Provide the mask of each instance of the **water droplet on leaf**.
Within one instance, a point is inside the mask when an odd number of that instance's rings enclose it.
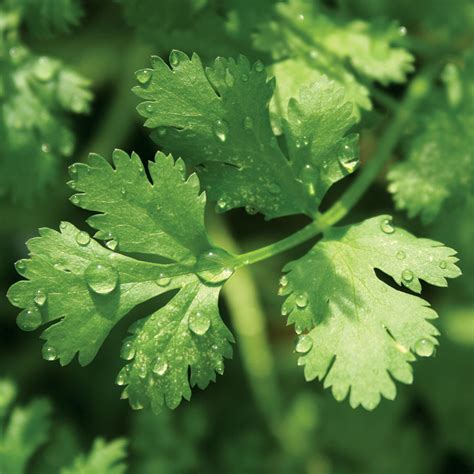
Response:
[[[313,343],[312,338],[308,335],[303,335],[299,337],[299,338],[295,348],[296,352],[301,353],[306,353],[310,351],[313,345]]]
[[[261,72],[263,72],[265,68],[263,64],[259,59],[255,64],[255,70],[260,73]]]
[[[418,340],[415,345],[415,350],[416,354],[422,357],[430,357],[434,352],[435,347],[434,343],[430,340],[426,338],[421,338],[423,339]]]
[[[245,206],[245,211],[250,215],[254,215],[258,212],[256,208],[252,206]]]
[[[206,314],[200,311],[193,313],[189,318],[189,327],[191,331],[198,335],[203,335],[210,329],[211,321]]]
[[[198,257],[195,266],[195,272],[204,283],[211,284],[217,284],[222,283],[228,279],[233,274],[234,270],[232,266],[232,258],[225,250],[216,248],[205,252]]]
[[[244,74],[242,74],[241,77],[242,82],[247,82],[248,80],[248,75]]]
[[[247,130],[251,130],[253,127],[253,120],[250,116],[246,116],[244,120],[244,128]]]
[[[414,275],[412,271],[408,269],[404,269],[402,273],[402,279],[406,282],[408,283],[412,281],[414,277]]]
[[[161,277],[156,281],[157,285],[161,287],[165,287],[169,286],[171,282],[171,278],[163,276],[159,276]]]
[[[440,260],[439,267],[441,269],[446,269],[447,267],[447,262],[443,260],[441,262]]]
[[[304,308],[307,306],[308,302],[308,298],[306,294],[305,293],[301,293],[296,296],[295,302],[298,308]]]
[[[41,325],[42,321],[42,317],[40,311],[36,307],[28,309],[21,312],[18,316],[16,321],[19,328],[24,331],[32,331],[36,329]]]
[[[57,359],[57,352],[55,348],[47,344],[44,344],[42,348],[42,356],[45,360],[49,361],[53,361]]]
[[[168,368],[168,364],[163,358],[159,357],[158,357],[155,364],[153,368],[153,372],[158,376],[162,376],[167,372]]]
[[[227,140],[227,136],[229,132],[229,128],[227,124],[224,120],[223,120],[218,119],[215,123],[213,128],[214,134],[218,141],[222,142],[223,143]]]
[[[21,276],[25,276],[25,273],[27,269],[26,261],[24,260],[20,260],[16,262],[15,263],[15,268],[16,270]]]
[[[106,247],[113,251],[114,251],[117,249],[118,245],[118,241],[114,239],[110,239],[112,240],[109,240],[105,243]]]
[[[170,63],[173,67],[177,67],[179,65],[180,61],[179,55],[178,55],[177,51],[175,51],[173,50],[170,54]]]
[[[233,87],[235,80],[234,76],[232,74],[229,69],[227,69],[225,75],[225,79],[224,77],[225,82],[228,87]]]
[[[128,380],[128,371],[126,367],[123,367],[118,374],[115,382],[118,386],[122,386],[127,384]]]
[[[398,251],[396,255],[397,259],[402,260],[404,260],[406,257],[406,253],[403,251]]]
[[[40,57],[37,62],[34,68],[34,73],[37,78],[41,81],[49,81],[54,74],[57,68],[57,64],[51,59],[47,57]]]
[[[34,298],[34,302],[39,306],[44,306],[47,300],[47,296],[45,292],[43,290],[39,289],[38,289]]]
[[[139,82],[143,84],[145,84],[151,79],[152,75],[152,71],[148,69],[143,69],[136,72],[136,77]]]
[[[136,351],[134,345],[131,341],[127,341],[123,343],[120,354],[120,357],[125,360],[132,360],[135,356]]]
[[[111,293],[117,286],[118,280],[118,274],[117,270],[109,265],[100,263],[95,263],[93,262],[86,268],[84,276],[87,283],[91,290],[98,294],[102,294],[103,295]]]
[[[84,246],[88,245],[91,239],[88,233],[84,231],[81,231],[76,234],[76,241],[78,245]]]
[[[387,234],[391,234],[395,232],[395,229],[392,224],[392,220],[388,218],[384,218],[381,223],[380,226],[381,230],[385,233]]]

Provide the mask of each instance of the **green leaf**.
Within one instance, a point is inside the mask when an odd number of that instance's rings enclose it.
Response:
[[[342,401],[350,391],[350,403],[353,408],[359,405],[370,410],[378,405],[381,395],[389,399],[395,398],[396,389],[392,378],[408,384],[412,382],[412,372],[409,362],[415,360],[415,355],[430,356],[436,349],[438,330],[427,321],[438,317],[425,300],[392,287],[381,279],[374,270],[378,270],[392,278],[395,283],[417,293],[421,292],[421,280],[436,286],[447,286],[446,279],[458,277],[461,273],[456,264],[455,251],[429,239],[418,239],[404,230],[393,227],[389,216],[380,216],[352,226],[330,229],[319,243],[304,257],[287,265],[284,270],[288,274],[282,277],[280,294],[288,295],[281,312],[288,316],[288,322],[294,324],[298,334],[302,333],[296,346],[296,351],[301,354],[298,364],[304,366],[305,379],[324,379],[324,387],[331,387],[335,398]]]
[[[177,293],[165,307],[135,325],[132,337],[127,338],[122,349],[122,357],[130,362],[116,380],[119,385],[129,384],[123,395],[136,408],[149,404],[156,410],[166,401],[169,406],[176,407],[182,397],[190,398],[190,385],[204,388],[223,368],[223,357],[230,357],[232,336],[219,317],[216,305],[220,288],[233,271],[230,256],[222,249],[213,248],[207,237],[204,225],[205,195],[199,193],[199,183],[195,174],[185,179],[184,164],[160,153],[149,163],[150,181],[138,156],[116,150],[113,155],[114,168],[98,155],[90,155],[88,164],[75,164],[69,169],[73,180],[70,184],[78,193],[71,197],[71,201],[82,208],[98,212],[88,220],[98,230],[95,237],[106,241],[107,248],[71,224],[62,222],[59,232],[49,229],[40,229],[40,236],[29,240],[30,259],[16,262],[17,271],[27,278],[11,286],[8,296],[13,305],[24,309],[18,317],[18,325],[25,330],[34,330],[42,324],[53,322],[40,336],[46,340],[42,355],[48,360],[58,359],[62,365],[68,364],[77,353],[81,366],[91,362],[111,330],[132,308],[158,295],[170,292]],[[167,365],[166,369],[153,371],[160,361]],[[188,367],[192,374],[188,380]],[[124,255],[117,250],[131,254]]]
[[[61,61],[44,56],[35,56],[18,40],[19,17],[17,12],[0,8],[0,35],[7,37],[0,45],[0,54],[2,58],[0,65],[0,195],[6,195],[19,202],[28,204],[56,178],[58,162],[71,155],[74,149],[74,136],[66,124],[69,113],[87,113],[92,95],[88,88],[88,81],[64,65]]]
[[[251,68],[246,58],[241,56],[238,60],[217,58],[212,68],[204,69],[196,54],[190,59],[182,53],[175,51],[170,56],[171,68],[160,58],[153,58],[153,69],[138,71],[137,76],[142,85],[133,89],[144,101],[137,107],[140,114],[147,118],[145,126],[155,129],[153,137],[160,145],[178,155],[197,170],[211,199],[217,200],[217,210],[222,212],[236,207],[246,207],[249,213],[261,212],[268,218],[301,213],[312,216],[316,213],[320,199],[331,183],[347,174],[338,169],[338,158],[345,159],[341,156],[345,133],[354,122],[350,117],[352,106],[346,102],[342,88],[323,78],[303,91],[299,101],[291,103],[287,131],[290,160],[284,155],[271,129],[268,108],[273,89],[273,81],[268,82],[263,65],[259,61]],[[331,144],[320,134],[316,137],[315,127],[323,126],[327,130],[336,125],[329,138],[336,143]],[[350,139],[350,154],[355,155],[354,140]],[[313,165],[322,168],[313,170]],[[324,163],[332,169],[324,168]]]
[[[277,62],[276,67],[283,75],[277,76],[278,92],[284,103],[289,99],[288,93],[293,91],[283,85],[291,80],[285,76],[296,77],[300,68],[304,71],[302,76],[310,76],[312,81],[324,73],[345,87],[347,96],[352,101],[356,117],[360,116],[360,109],[371,109],[371,104],[367,97],[368,91],[365,83],[369,81],[377,81],[385,85],[392,82],[405,82],[407,73],[413,71],[413,56],[404,49],[393,46],[400,37],[400,30],[396,24],[371,23],[361,20],[347,21],[325,13],[324,9],[316,3],[302,0],[292,0],[287,3],[276,3],[274,21],[262,23],[259,31],[255,36],[255,46],[262,51],[270,52]],[[282,67],[278,66],[278,61],[283,61]],[[285,63],[289,56],[291,62]],[[314,70],[312,75],[308,68]],[[283,86],[280,91],[280,80]]]
[[[449,203],[458,206],[474,196],[474,105],[474,55],[472,54],[465,58],[462,70],[453,65],[445,70],[444,79],[446,83],[446,97],[437,97],[433,102],[426,105],[410,142],[406,159],[394,165],[388,175],[389,183],[388,189],[393,195],[397,208],[406,210],[410,217],[420,216],[424,222],[431,222]]]
[[[71,466],[61,469],[61,474],[124,474],[126,471],[126,466],[124,462],[126,455],[126,441],[122,439],[117,439],[107,443],[103,439],[99,438],[95,440],[89,455],[80,456],[76,458]]]
[[[17,407],[13,410],[7,425],[2,431],[0,435],[0,465],[3,472],[10,474],[22,474],[25,470],[29,460],[39,447],[46,442],[50,425],[50,416],[51,408],[49,403],[45,400],[38,399],[23,407]]]

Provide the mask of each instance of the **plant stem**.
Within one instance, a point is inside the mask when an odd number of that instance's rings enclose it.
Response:
[[[397,110],[393,119],[379,141],[377,149],[372,158],[349,188],[331,208],[323,214],[319,214],[313,222],[290,236],[277,242],[253,251],[236,256],[236,267],[255,263],[290,249],[320,234],[339,221],[349,212],[367,190],[389,159],[406,125],[425,96],[429,93],[437,67],[430,67],[413,79],[408,88],[404,98]]]
[[[241,268],[225,285],[223,291],[229,309],[231,320],[239,342],[243,365],[249,381],[256,402],[271,432],[280,440],[280,424],[282,417],[282,403],[276,375],[276,367],[268,338],[264,313],[258,294],[256,282],[248,268]],[[214,219],[211,223],[211,230],[214,229],[213,234],[219,236],[220,243],[234,253],[238,249],[236,243],[222,219]]]

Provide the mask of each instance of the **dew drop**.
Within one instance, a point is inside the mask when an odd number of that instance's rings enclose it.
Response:
[[[279,283],[281,287],[285,287],[287,286],[289,281],[287,275],[284,275],[280,278]]]
[[[399,31],[399,35],[403,37],[404,36],[406,36],[407,32],[407,28],[405,26],[401,26],[398,31]]]
[[[255,70],[260,73],[264,71],[265,68],[263,64],[259,59],[255,64]]]
[[[314,196],[316,193],[316,184],[319,178],[318,172],[311,165],[307,164],[302,168],[300,174],[300,178],[302,183],[306,185],[308,192],[309,196]]]
[[[128,193],[127,192],[125,188],[123,186],[120,191],[121,195],[124,196]]]
[[[47,143],[43,143],[41,146],[41,151],[46,154],[47,152],[48,154],[51,150],[51,148],[49,144]]]
[[[219,360],[216,364],[215,368],[216,372],[220,375],[223,375],[224,371],[224,364],[222,360]]]
[[[223,211],[227,209],[227,202],[223,199],[219,199],[217,202],[217,206],[218,210]]]
[[[123,367],[118,374],[116,378],[115,383],[119,386],[123,386],[127,384],[128,380],[128,372],[127,367]]]
[[[229,128],[227,124],[224,120],[219,119],[214,123],[214,127],[213,128],[214,134],[218,141],[222,142],[223,143],[227,140],[227,136],[229,132]]]
[[[234,86],[235,80],[234,76],[233,75],[228,68],[225,73],[225,77],[224,78],[226,85],[230,88]]]
[[[136,72],[136,77],[138,81],[142,84],[146,84],[151,79],[152,75],[152,71],[149,69],[143,69]]]
[[[57,67],[54,61],[47,57],[40,57],[37,62],[34,68],[34,73],[37,78],[42,81],[49,81],[53,76],[55,72]]]
[[[315,50],[311,50],[309,54],[309,57],[314,60],[319,56],[319,53]]]
[[[443,260],[439,262],[439,268],[442,269],[446,269],[447,267],[447,262]]]
[[[396,255],[397,259],[402,260],[404,260],[406,257],[406,253],[403,251],[398,251]]]
[[[402,279],[406,282],[408,283],[412,281],[414,277],[414,275],[412,271],[408,269],[404,269],[402,273]]]
[[[388,218],[384,218],[386,219],[383,219],[380,225],[381,230],[385,233],[387,234],[391,234],[395,232],[395,229],[392,224],[392,220]]]
[[[304,308],[307,306],[308,302],[308,298],[306,294],[305,293],[301,293],[297,295],[295,300],[296,306],[300,308]]]
[[[59,230],[65,230],[67,227],[67,223],[63,221],[60,224],[59,228],[61,229]]]
[[[120,354],[120,357],[125,360],[132,360],[135,356],[136,351],[134,346],[132,342],[131,341],[127,341],[123,343]]]
[[[114,251],[117,249],[118,245],[118,241],[114,239],[110,239],[112,240],[109,240],[105,243],[106,247],[113,251]]]
[[[57,359],[57,352],[55,348],[47,344],[44,344],[42,348],[42,356],[45,360],[49,361],[53,361]]]
[[[244,120],[244,128],[247,130],[251,130],[253,127],[253,120],[250,116],[246,116]]]
[[[415,350],[416,354],[422,357],[430,357],[434,352],[435,347],[434,343],[430,340],[426,338],[423,338],[418,340],[415,344]]]
[[[132,410],[140,410],[144,408],[141,402],[135,399],[134,400],[130,400],[130,402],[129,403]]]
[[[155,364],[153,368],[153,371],[156,375],[161,376],[165,375],[168,369],[168,364],[165,360],[160,357],[158,357]]]
[[[16,321],[19,328],[24,331],[32,331],[36,329],[41,325],[42,321],[42,317],[40,311],[35,307],[30,309],[24,310],[19,314]]]
[[[154,109],[154,107],[152,103],[148,103],[145,108],[146,111],[150,113],[152,113]]]
[[[169,286],[171,282],[171,278],[163,276],[161,276],[162,274],[160,276],[160,277],[156,282],[158,286],[163,287],[165,287]]]
[[[87,283],[91,290],[98,294],[102,294],[103,295],[111,293],[117,286],[118,280],[118,273],[116,269],[106,264],[98,263],[92,263],[86,268],[84,276]]]
[[[179,65],[180,61],[180,60],[179,56],[177,52],[173,50],[170,54],[170,63],[173,67],[177,67]]]
[[[77,233],[75,238],[78,245],[84,246],[88,245],[91,239],[88,233],[84,231],[81,231]]]
[[[15,268],[18,273],[22,276],[25,276],[25,274],[27,267],[25,260],[20,260],[16,262],[15,263]]]
[[[242,82],[247,82],[248,80],[248,75],[244,74],[242,74],[241,77]]]
[[[304,21],[305,18],[303,14],[301,13],[302,14],[298,14],[297,19],[300,21]]]
[[[222,283],[228,279],[233,274],[234,270],[231,264],[232,258],[225,250],[216,248],[205,252],[198,257],[195,266],[195,272],[202,281],[207,284],[217,284]]]
[[[207,315],[200,311],[193,313],[189,318],[189,327],[191,331],[197,335],[204,335],[209,329],[211,324],[211,320],[209,319]]]
[[[34,298],[34,301],[36,305],[40,306],[44,306],[47,300],[47,296],[45,292],[43,290],[39,289],[38,289]]]
[[[70,200],[73,204],[77,206],[80,205],[80,199],[79,195],[75,194],[71,196]]]
[[[299,338],[295,348],[296,352],[301,353],[306,353],[310,351],[313,345],[313,343],[312,338],[308,335],[303,335],[299,337]]]

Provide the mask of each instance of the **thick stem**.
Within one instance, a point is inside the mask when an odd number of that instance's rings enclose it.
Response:
[[[288,237],[262,248],[236,256],[236,266],[249,265],[276,255],[296,246],[318,235],[345,217],[366,191],[388,161],[406,125],[423,99],[430,91],[433,78],[438,67],[430,67],[416,77],[409,86],[405,96],[397,110],[393,119],[380,139],[376,152],[353,183],[336,203],[327,211],[323,214],[318,215],[314,222]]]

